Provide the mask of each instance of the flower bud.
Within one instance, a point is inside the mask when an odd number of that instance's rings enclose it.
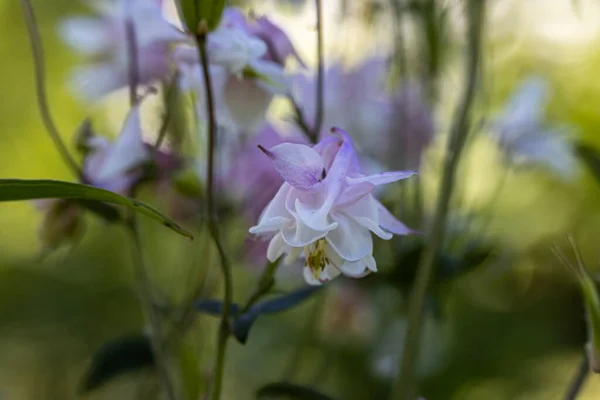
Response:
[[[201,24],[209,31],[213,31],[219,24],[225,5],[225,0],[178,0],[176,3],[177,8],[180,18],[190,32],[196,34],[198,29]]]

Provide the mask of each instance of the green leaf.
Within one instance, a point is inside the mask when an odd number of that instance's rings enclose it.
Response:
[[[271,398],[280,398],[300,400],[332,400],[332,398],[324,394],[323,394],[312,388],[293,384],[285,382],[281,382],[279,383],[272,383],[264,386],[257,391],[256,399]]]
[[[153,219],[159,221],[165,226],[183,235],[193,239],[193,236],[168,217],[146,204],[142,202],[125,197],[113,192],[91,186],[76,183],[51,180],[32,180],[10,179],[0,179],[0,202],[5,201],[11,201],[30,200],[52,198],[69,198],[110,203],[124,206],[146,215]]]
[[[182,21],[184,21],[188,31],[193,34],[196,34],[198,29],[199,24],[203,21],[205,22],[209,31],[215,30],[220,21],[225,5],[225,0],[176,0],[176,4],[179,15]]]
[[[135,335],[119,338],[106,343],[97,351],[92,360],[91,365],[82,383],[80,390],[83,394],[89,392],[101,386],[120,375],[148,367],[154,367],[154,357],[149,339],[144,334],[137,334]]]

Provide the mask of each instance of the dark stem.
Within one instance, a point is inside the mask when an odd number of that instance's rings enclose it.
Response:
[[[296,115],[295,121],[309,140],[311,143],[316,144],[317,140],[317,135],[315,135],[315,131],[311,129],[307,121],[304,113],[301,107],[291,94],[287,96],[293,107]]]
[[[125,28],[127,43],[128,65],[129,98],[131,108],[132,107],[136,106],[138,99],[137,94],[137,90],[139,83],[139,67],[138,63],[137,40],[134,23],[131,18],[127,18],[125,22]]]
[[[164,114],[162,123],[159,132],[158,136],[153,148],[154,154],[159,150],[166,136],[170,122],[171,122],[172,109],[176,99],[177,93],[177,83],[179,79],[179,73],[176,73],[172,79],[171,83],[167,86],[165,83],[166,97],[166,101]]]
[[[315,0],[316,14],[317,26],[316,24],[317,34],[317,57],[318,67],[316,93],[316,117],[314,129],[314,142],[318,141],[318,139],[323,122],[324,116],[324,65],[323,44],[322,7],[321,0]]]
[[[224,293],[223,306],[217,342],[217,353],[215,364],[211,398],[215,400],[219,399],[221,395],[227,345],[230,332],[229,321],[231,313],[231,305],[233,298],[233,291],[231,266],[224,248],[220,239],[218,222],[216,218],[214,195],[214,172],[215,146],[217,127],[208,56],[206,49],[206,33],[201,32],[195,36],[198,45],[205,88],[208,119],[208,135],[207,198],[207,214],[209,232],[217,248],[220,258],[220,263],[224,281]]]
[[[576,373],[573,377],[568,389],[565,395],[564,400],[576,400],[581,392],[583,387],[586,380],[589,375],[589,366],[587,358],[585,354],[584,354],[582,359],[579,363]]]
[[[445,166],[435,213],[432,224],[426,237],[427,241],[424,254],[419,263],[416,280],[412,290],[409,304],[407,332],[404,341],[399,373],[394,383],[390,398],[394,400],[414,400],[416,381],[415,380],[421,344],[422,328],[425,310],[425,301],[429,286],[434,277],[436,257],[444,239],[445,225],[455,178],[455,172],[465,143],[469,133],[470,112],[475,92],[478,73],[478,65],[481,43],[481,32],[485,0],[467,0],[469,26],[468,33],[468,48],[465,72],[465,79],[466,85],[451,128],[445,159]]]
[[[86,183],[87,181],[79,165],[71,155],[67,147],[63,141],[60,133],[53,119],[48,102],[46,87],[46,78],[43,43],[41,37],[34,10],[31,4],[30,0],[21,0],[21,4],[28,33],[34,64],[35,84],[37,95],[37,101],[42,120],[47,132],[51,138],[61,157],[67,165],[78,178],[81,182]]]

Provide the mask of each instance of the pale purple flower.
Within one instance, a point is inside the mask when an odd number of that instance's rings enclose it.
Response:
[[[372,194],[376,186],[397,181],[411,176],[416,172],[410,171],[389,172],[366,176],[361,173],[352,139],[342,129],[332,128],[333,134],[312,147],[300,144],[285,143],[269,149],[260,148],[272,162],[275,169],[285,181],[273,199],[265,209],[257,225],[249,229],[252,234],[272,236],[267,253],[267,258],[273,261],[286,254],[286,262],[291,262],[303,253],[306,261],[304,271],[305,280],[311,284],[320,284],[328,281],[342,273],[347,276],[361,277],[377,270],[375,260],[372,255],[373,247],[371,232],[388,241],[394,234],[405,235],[413,232],[394,217]]]
[[[86,177],[92,185],[120,193],[126,194],[131,185],[139,179],[141,175],[139,167],[150,160],[150,151],[143,141],[140,120],[139,105],[130,110],[119,135],[115,142],[111,142],[107,139],[99,136],[93,136],[88,140],[87,145],[89,152],[85,160],[84,173]]]
[[[324,81],[324,120],[323,127],[332,126],[343,126],[353,133],[358,146],[368,154],[379,154],[389,148],[387,144],[391,127],[393,115],[392,99],[390,94],[386,92],[385,81],[387,74],[387,67],[385,61],[377,58],[368,60],[353,69],[348,69],[340,64],[334,64],[325,70]],[[314,123],[317,109],[316,100],[316,77],[314,73],[310,74],[302,73],[295,76],[293,83],[294,89],[294,96],[304,112],[305,119],[311,128]],[[325,130],[320,134],[328,134]]]
[[[268,55],[268,44],[256,33],[240,10],[227,8],[219,28],[208,35],[207,42],[208,59],[211,64],[211,73],[220,125],[231,126],[235,129],[251,133],[259,129],[265,119],[265,113],[274,96],[288,93],[289,84],[282,65],[271,60]],[[201,103],[205,93],[197,49],[192,46],[180,46],[175,52],[175,59],[183,76],[184,87],[196,91],[200,100],[198,112],[203,113]]]
[[[432,111],[424,96],[423,88],[415,82],[410,82],[402,85],[391,101],[393,115],[388,140],[382,140],[383,148],[379,149],[377,154],[383,154],[387,166],[397,169],[419,169],[423,152],[432,141],[435,134],[435,126]]]
[[[186,40],[186,36],[162,17],[162,1],[152,0],[109,0],[90,3],[96,8],[98,15],[93,17],[72,17],[63,22],[60,28],[61,37],[74,49],[90,57],[91,61],[88,65],[78,68],[74,74],[73,81],[76,90],[87,99],[94,100],[127,85],[129,81],[129,57],[128,44],[130,39],[127,34],[126,24],[130,21],[133,25],[137,47],[138,75],[140,84],[147,84],[164,76],[170,71],[170,43]]]
[[[510,163],[517,165],[542,165],[566,178],[572,177],[576,171],[577,163],[572,144],[564,131],[547,126],[544,120],[545,108],[548,98],[548,87],[546,82],[539,78],[529,78],[520,85],[509,101],[502,114],[496,118],[492,125],[489,133],[498,143]]]

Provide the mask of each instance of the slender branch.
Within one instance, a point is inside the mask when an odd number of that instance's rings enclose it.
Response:
[[[131,18],[126,18],[125,23],[125,28],[127,43],[128,65],[129,98],[130,106],[133,107],[137,104],[138,99],[137,94],[137,90],[139,83],[139,66],[137,44],[137,38],[133,21]]]
[[[84,174],[78,164],[72,156],[64,142],[52,116],[48,102],[46,87],[46,74],[43,43],[41,37],[34,10],[30,0],[21,0],[21,4],[27,29],[34,63],[35,83],[38,107],[45,128],[51,138],[61,157],[67,165],[80,180],[85,183],[86,181]]]
[[[217,353],[214,370],[214,377],[211,396],[212,400],[218,400],[221,395],[227,345],[230,331],[229,320],[231,313],[231,305],[233,298],[233,288],[230,262],[220,239],[218,222],[216,218],[214,192],[214,172],[215,146],[217,127],[208,56],[206,48],[206,28],[201,26],[196,36],[196,40],[198,45],[205,88],[208,119],[208,145],[207,190],[208,228],[219,253],[221,268],[224,280],[224,293],[223,306],[217,343]]]
[[[149,277],[147,267],[143,255],[143,250],[135,212],[131,211],[127,221],[127,225],[133,241],[133,256],[138,294],[150,332],[150,340],[158,371],[170,400],[178,400],[179,398],[169,372],[169,360],[164,348],[165,340],[162,329],[160,316],[154,306],[154,297],[152,291],[152,283]],[[137,106],[138,101],[137,90],[139,82],[139,69],[137,40],[135,27],[131,18],[126,18],[125,23],[125,28],[127,44],[128,70],[129,98],[131,107]],[[131,191],[131,197],[135,197],[135,186]]]
[[[166,90],[166,101],[164,114],[162,123],[159,132],[157,139],[152,150],[156,153],[160,148],[166,136],[167,131],[171,121],[172,113],[172,109],[176,99],[177,91],[176,86],[179,79],[179,72],[177,72],[172,79],[171,83],[167,86],[165,84]]]
[[[243,309],[242,309],[241,313],[244,313],[270,291],[273,286],[275,282],[274,275],[277,270],[279,263],[280,259],[275,260],[277,261],[272,262],[268,262],[263,271],[260,278],[257,286],[254,292],[252,293]]]
[[[301,107],[298,103],[294,98],[292,94],[288,94],[288,99],[292,105],[294,109],[296,116],[295,121],[309,140],[311,143],[315,144],[317,141],[317,136],[314,131],[310,127],[305,116],[304,112]]]
[[[154,308],[152,289],[152,284],[147,272],[147,268],[143,254],[142,246],[136,217],[133,211],[132,212],[127,225],[133,242],[133,258],[135,270],[135,274],[138,290],[138,294],[145,318],[148,323],[149,336],[153,352],[155,356],[157,369],[161,377],[170,400],[179,400],[176,390],[169,373],[168,362],[168,358],[163,347],[164,340],[160,318]]]
[[[576,373],[572,379],[571,383],[565,395],[564,400],[576,400],[581,392],[585,383],[585,382],[589,375],[589,366],[588,362],[587,357],[584,352],[583,359],[579,362]]]
[[[481,32],[485,0],[468,0],[469,29],[468,38],[469,47],[467,55],[465,74],[466,85],[462,98],[455,115],[450,134],[440,192],[433,221],[428,233],[425,252],[420,261],[416,279],[411,295],[408,316],[408,324],[406,336],[403,345],[402,357],[398,376],[394,384],[391,394],[391,400],[413,400],[414,394],[416,373],[421,343],[421,333],[423,324],[425,307],[425,300],[430,283],[434,277],[436,256],[443,242],[446,218],[455,178],[455,173],[464,144],[468,136],[471,105],[475,94],[481,39]]]
[[[315,0],[316,14],[316,18],[317,22],[316,26],[317,30],[317,59],[318,67],[316,93],[316,118],[314,128],[314,141],[318,141],[319,134],[323,123],[324,115],[324,66],[323,43],[323,30],[322,5],[321,0]]]

